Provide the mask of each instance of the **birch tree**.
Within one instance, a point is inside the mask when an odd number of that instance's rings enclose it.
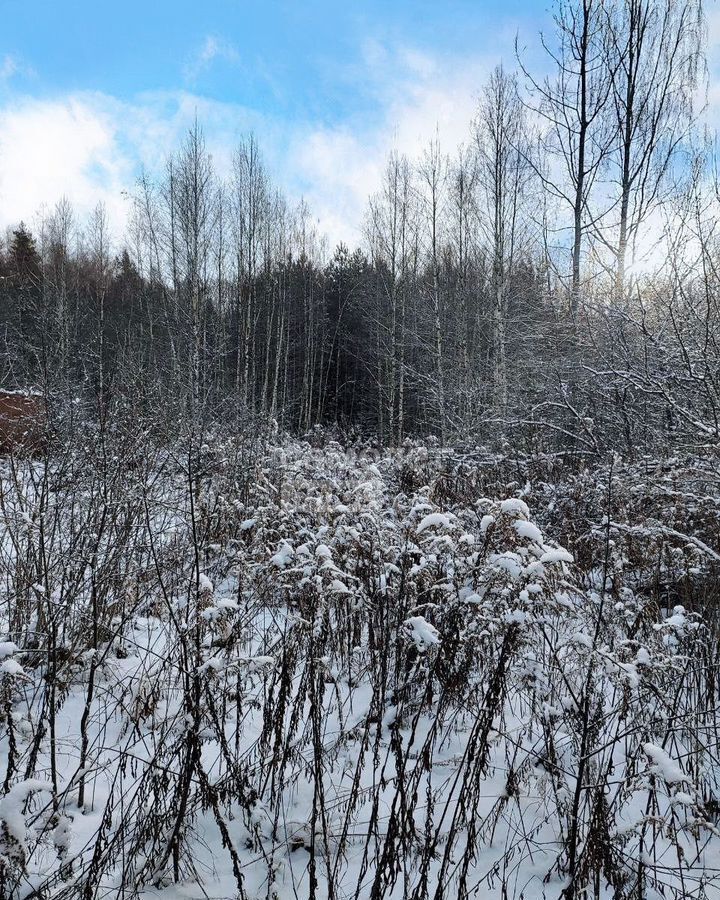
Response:
[[[555,38],[553,43],[541,34],[542,45],[556,72],[541,82],[534,77],[519,59],[531,92],[530,108],[544,120],[546,127],[543,149],[551,159],[546,173],[539,166],[536,171],[548,192],[568,208],[571,218],[571,265],[569,309],[572,319],[576,318],[580,301],[582,253],[587,235],[605,211],[601,204],[597,207],[592,199],[605,166],[613,139],[613,129],[608,127],[608,114],[613,74],[608,71],[607,24],[604,0],[560,0],[555,17]]]
[[[380,403],[387,408],[390,441],[401,441],[404,433],[405,419],[407,324],[408,293],[414,269],[416,242],[413,237],[414,225],[414,194],[413,173],[408,159],[394,151],[388,159],[381,190],[370,200],[369,237],[374,261],[378,268],[382,300],[377,312],[378,335],[383,336],[381,352],[385,359],[379,362],[379,389]]]
[[[236,390],[245,408],[251,404],[252,368],[255,356],[254,347],[255,286],[263,244],[263,229],[269,205],[267,177],[255,136],[251,134],[241,140],[236,152],[233,165],[233,180],[235,215],[235,234],[238,286],[236,310],[237,322],[237,341]]]
[[[439,138],[435,137],[423,153],[419,168],[421,187],[420,193],[428,253],[429,283],[426,289],[430,302],[432,322],[432,350],[435,385],[428,393],[436,397],[435,408],[441,441],[445,443],[446,431],[443,308],[443,295],[441,289],[441,228],[445,210],[447,179],[447,160],[441,152]]]
[[[200,411],[200,400],[202,387],[204,354],[203,327],[207,310],[211,255],[211,249],[217,212],[214,173],[201,129],[197,123],[188,134],[176,163],[176,183],[174,187],[172,211],[178,234],[178,254],[181,289],[189,318],[189,368],[191,417],[195,423]]]
[[[675,162],[692,121],[692,101],[697,82],[700,53],[701,6],[698,0],[619,0],[607,10],[606,68],[610,76],[613,125],[616,135],[611,148],[612,191],[616,202],[610,227],[598,229],[601,240],[610,248],[614,262],[615,294],[619,299],[625,295],[628,257],[632,260],[638,250],[643,227],[664,200]]]
[[[528,136],[528,125],[518,91],[516,78],[500,66],[493,71],[483,93],[475,126],[476,145],[478,154],[479,184],[485,216],[481,219],[491,262],[492,330],[492,377],[494,402],[501,415],[506,415],[508,403],[507,346],[508,307],[512,274],[518,254],[527,249],[529,237],[524,206],[533,172],[531,162],[532,150]]]

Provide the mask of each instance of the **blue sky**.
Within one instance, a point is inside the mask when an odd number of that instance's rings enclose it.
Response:
[[[140,92],[192,86],[217,100],[251,105],[286,117],[311,116],[334,122],[350,108],[367,104],[360,85],[348,78],[353,66],[363,66],[363,45],[371,39],[391,45],[409,45],[422,52],[440,55],[469,55],[490,49],[498,32],[524,20],[534,21],[544,5],[527,0],[396,0],[356,2],[270,2],[259,0],[211,0],[205,3],[185,0],[130,0],[119,5],[100,2],[3,0],[0,53],[20,60],[34,71],[32,90],[48,93],[96,89],[127,100]],[[200,59],[207,40],[215,41],[215,57]]]
[[[23,218],[31,221],[41,203],[52,204],[65,193],[83,216],[100,198],[107,203],[116,232],[121,232],[128,205],[123,192],[131,189],[141,165],[156,170],[178,143],[197,111],[218,169],[227,169],[237,137],[250,129],[256,132],[272,173],[293,199],[305,196],[321,227],[334,239],[356,242],[365,199],[375,189],[389,149],[416,154],[437,129],[448,152],[467,136],[477,93],[489,71],[501,59],[513,66],[515,33],[528,48],[537,47],[537,30],[549,22],[546,0],[368,0],[364,2],[298,2],[275,0],[127,0],[122,4],[68,0],[0,0],[0,227]]]

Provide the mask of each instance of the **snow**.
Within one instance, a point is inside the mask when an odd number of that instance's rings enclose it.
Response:
[[[0,389],[0,395],[5,396],[30,397],[36,397],[40,398],[45,396],[41,391],[34,389],[17,389],[13,390],[5,389]]]
[[[676,791],[671,798],[671,804],[678,804],[684,806],[692,807],[696,805],[696,801],[694,797],[687,793],[682,791]]]
[[[529,519],[530,517],[530,512],[529,508],[525,502],[518,498],[510,498],[501,502],[500,507],[500,511],[505,514],[519,514]]]
[[[442,527],[447,528],[451,526],[450,518],[442,513],[437,512],[426,515],[420,522],[416,530],[416,534],[420,534],[430,528],[435,528]]]
[[[495,522],[495,518],[492,514],[487,514],[482,517],[480,524],[480,528],[481,534],[485,535],[489,529]]]
[[[206,574],[201,572],[199,575],[198,584],[199,591],[202,593],[206,593],[210,594],[213,592],[214,588],[213,582],[210,580]]]
[[[424,650],[431,646],[440,644],[440,638],[437,629],[422,616],[415,616],[406,620],[404,624],[409,631],[412,639],[420,650]]]
[[[703,819],[703,802],[718,780],[712,749],[715,715],[695,707],[707,693],[698,689],[707,632],[689,603],[664,615],[623,581],[624,547],[613,548],[613,593],[597,626],[603,574],[564,568],[574,557],[552,539],[563,533],[534,479],[519,499],[449,498],[437,489],[429,461],[418,489],[396,489],[407,454],[363,455],[291,442],[258,458],[249,491],[239,492],[236,472],[209,475],[198,507],[223,513],[197,549],[182,475],[142,485],[150,516],[126,558],[127,580],[114,569],[100,643],[94,648],[90,631],[91,583],[118,534],[109,535],[94,570],[80,571],[72,592],[62,588],[72,518],[83,519],[60,491],[56,499],[65,531],[59,550],[49,549],[48,595],[31,595],[57,616],[63,635],[55,725],[58,795],[50,795],[51,753],[47,724],[49,659],[35,619],[24,629],[0,617],[0,684],[11,700],[17,763],[0,808],[9,836],[0,853],[9,856],[13,840],[23,853],[6,869],[17,888],[53,900],[80,897],[97,848],[100,871],[90,893],[113,900],[138,896],[163,900],[238,897],[234,852],[248,900],[311,896],[310,865],[317,865],[317,900],[327,900],[331,878],[335,897],[369,897],[379,878],[378,900],[422,895],[460,896],[459,872],[467,864],[467,884],[478,897],[555,900],[563,891],[569,814],[583,746],[579,705],[588,700],[594,716],[584,753],[608,799],[607,848],[623,877],[632,878],[639,852],[661,860],[664,896],[698,899],[700,877],[707,897],[718,891],[720,836]],[[181,836],[178,881],[165,851],[177,812],[191,737],[198,751]],[[17,513],[0,520],[0,546],[7,547],[1,611],[13,608],[12,540],[37,541]],[[96,688],[89,710],[87,759],[80,770],[79,737],[92,670]],[[599,517],[582,541],[596,541],[579,558],[602,559],[604,536]],[[582,791],[579,826],[586,847],[594,792]],[[7,728],[0,722],[0,773],[6,773],[10,754]],[[384,848],[398,860],[395,885],[385,884]],[[513,473],[514,481],[491,489],[502,498],[526,481]],[[37,734],[37,757],[28,782],[24,778]],[[278,465],[291,474],[278,492]],[[600,900],[613,895],[603,881]]]
[[[0,672],[11,675],[18,675],[23,674],[23,666],[14,659],[5,659],[0,665]]]
[[[25,779],[14,784],[0,800],[0,819],[4,824],[7,831],[16,844],[25,850],[27,828],[24,807],[27,800],[34,793],[51,789],[51,785],[47,782],[36,779]]]
[[[506,624],[525,624],[528,620],[528,615],[524,610],[515,609],[504,614],[503,619]]]
[[[574,563],[573,555],[564,549],[558,548],[559,549],[549,550],[543,553],[540,557],[540,562],[546,564],[552,564],[560,562],[565,563]]]
[[[679,783],[688,781],[687,777],[680,767],[664,749],[652,743],[648,742],[643,745],[643,750],[652,762],[651,771],[662,778],[669,784]]]
[[[514,523],[514,527],[520,537],[525,538],[535,543],[539,544],[543,544],[543,537],[539,528],[532,522],[520,520]]]
[[[0,660],[1,660],[18,652],[20,648],[14,643],[9,641],[0,642]]]
[[[278,550],[271,558],[270,562],[277,568],[285,568],[292,560],[295,555],[295,552],[290,544],[286,541],[282,541]]]

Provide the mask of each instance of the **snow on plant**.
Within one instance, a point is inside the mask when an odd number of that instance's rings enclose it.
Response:
[[[269,448],[219,437],[205,442],[203,470],[193,471],[191,453],[163,451],[132,477],[97,460],[64,461],[65,473],[37,472],[3,482],[3,545],[9,577],[2,600],[0,656],[24,669],[0,673],[0,765],[7,815],[0,897],[20,898],[29,883],[39,897],[138,896],[149,887],[170,898],[180,882],[185,893],[244,897],[408,897],[529,896],[698,897],[710,894],[717,848],[716,661],[711,626],[686,604],[664,614],[633,578],[621,532],[600,513],[570,552],[553,539],[552,512],[542,486],[508,477],[497,500],[486,498],[487,471],[463,460],[459,474],[416,445],[379,458],[365,450],[294,443]],[[37,555],[37,532],[18,511],[31,509],[30,520],[46,530],[44,558]],[[65,484],[56,496],[42,490],[45,478]]]

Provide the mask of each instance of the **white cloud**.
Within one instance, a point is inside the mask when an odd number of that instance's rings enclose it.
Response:
[[[207,135],[207,145],[218,171],[224,174],[229,171],[233,148],[240,133],[251,130],[271,140],[276,137],[271,126],[252,112],[241,107],[213,102],[186,92],[147,93],[128,104],[101,93],[81,93],[53,100],[40,100],[24,97],[0,107],[0,229],[22,220],[32,224],[42,208],[51,208],[63,195],[71,201],[79,220],[84,219],[101,200],[107,207],[112,231],[117,238],[121,238],[130,210],[128,192],[132,192],[141,168],[159,173],[170,154],[177,150],[197,115]]]
[[[334,242],[341,239],[352,246],[361,240],[362,217],[369,196],[379,188],[388,155],[393,149],[416,158],[438,132],[443,151],[453,155],[458,145],[469,141],[471,121],[476,111],[477,97],[484,81],[500,57],[440,58],[421,53],[410,47],[388,47],[372,40],[364,47],[364,54],[369,85],[377,111],[375,121],[370,123],[354,122],[335,127],[312,127],[296,136],[291,149],[296,179],[302,187],[311,210]]]
[[[18,70],[18,64],[16,59],[12,55],[6,54],[0,60],[0,80],[5,81],[12,77]]]
[[[101,199],[107,205],[114,234],[120,237],[130,205],[122,192],[132,189],[141,165],[158,172],[169,154],[177,149],[197,113],[218,171],[228,173],[234,148],[241,134],[255,131],[275,180],[295,201],[304,196],[314,217],[332,245],[341,239],[353,246],[362,240],[361,227],[368,196],[379,188],[388,153],[394,149],[416,158],[439,129],[442,148],[450,153],[467,138],[479,88],[499,57],[445,58],[421,53],[414,48],[367,42],[361,67],[337,73],[339,78],[351,78],[363,101],[364,114],[348,115],[342,124],[327,126],[308,121],[290,123],[235,104],[217,102],[188,91],[144,93],[128,104],[100,93],[81,93],[53,100],[18,98],[0,108],[0,227],[31,218],[44,203],[50,206],[65,194],[83,218]],[[206,41],[199,58],[205,66],[225,51],[220,44]]]
[[[200,46],[187,62],[184,68],[184,75],[187,82],[193,84],[201,74],[207,71],[216,60],[221,60],[234,64],[238,63],[240,58],[237,51],[233,45],[223,39],[209,34]]]
[[[7,225],[22,219],[30,222],[43,204],[51,204],[64,195],[70,198],[80,213],[88,213],[100,200],[105,202],[114,221],[124,222],[125,204],[121,193],[130,176],[130,164],[117,149],[117,124],[112,117],[99,111],[91,100],[70,98],[61,101],[40,101],[27,99],[0,109],[0,224]]]
[[[15,78],[16,76],[33,77],[35,74],[34,70],[23,62],[18,56],[11,54],[6,54],[0,57],[0,86],[7,86],[11,79]]]

